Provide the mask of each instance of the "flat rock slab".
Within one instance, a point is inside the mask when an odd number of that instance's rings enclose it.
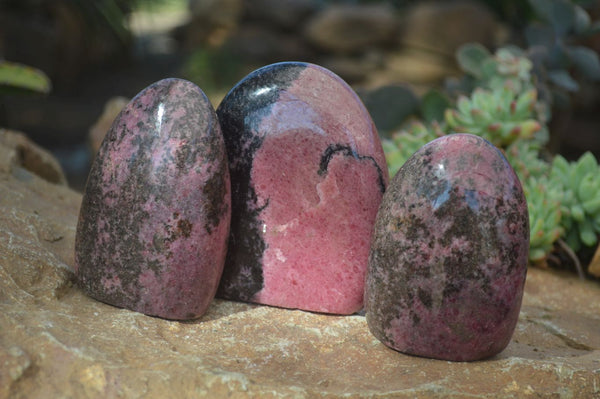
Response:
[[[302,397],[392,397],[396,398],[463,397],[496,398],[530,397],[600,398],[600,283],[579,281],[576,277],[537,269],[529,269],[522,310],[513,339],[504,351],[489,360],[470,363],[458,363],[407,356],[387,348],[369,333],[364,316],[334,316],[219,300],[215,300],[204,317],[191,322],[168,321],[113,307],[90,298],[72,284],[73,246],[80,196],[65,187],[49,183],[15,165],[0,173],[0,398],[213,397],[249,398]]]

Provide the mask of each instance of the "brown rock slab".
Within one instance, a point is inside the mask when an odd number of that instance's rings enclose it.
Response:
[[[575,276],[536,269],[529,269],[522,311],[513,338],[505,350],[488,361],[460,363],[407,356],[387,348],[371,335],[362,316],[334,316],[219,300],[214,301],[205,317],[191,322],[166,321],[110,306],[91,299],[72,283],[73,246],[80,195],[63,186],[53,185],[32,174],[27,179],[0,171],[0,398],[213,397],[249,398],[360,397],[420,398],[439,397],[514,398],[518,397],[555,398],[600,398],[600,285],[593,281],[580,281]]]
[[[393,8],[387,4],[364,5],[342,4],[328,7],[315,15],[307,22],[305,29],[305,37],[313,45],[325,51],[338,54],[357,53],[377,46],[381,47],[393,41],[397,28],[398,22],[395,16]]]
[[[452,2],[439,1],[417,2],[408,12],[402,27],[401,42],[406,46],[453,57],[455,51],[461,44],[472,42],[482,43],[487,46],[492,46],[499,41],[504,33],[503,28],[496,20],[494,15],[490,9],[480,2],[469,0],[461,0]]]
[[[40,147],[21,132],[0,128],[0,172],[11,173],[19,173],[19,169],[24,169],[31,173],[35,174],[52,183],[66,185],[67,181],[64,173],[58,161],[46,150]]]

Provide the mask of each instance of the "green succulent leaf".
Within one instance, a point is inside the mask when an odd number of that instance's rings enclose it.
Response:
[[[491,57],[491,53],[482,45],[478,43],[468,43],[461,46],[457,51],[456,56],[459,66],[466,72],[480,79],[483,75],[482,64]]]
[[[586,32],[590,29],[591,23],[591,19],[588,13],[579,5],[575,5],[574,8],[575,12],[574,21],[574,27],[575,33],[581,34]]]
[[[441,122],[444,120],[444,113],[446,109],[450,108],[451,103],[448,97],[438,90],[432,89],[425,94],[421,100],[421,112],[425,121],[428,122],[436,121]]]
[[[559,36],[563,36],[573,29],[575,23],[576,13],[575,7],[569,0],[529,0],[529,2],[536,14],[549,23],[550,23]]]
[[[572,91],[573,92],[579,90],[579,85],[569,74],[566,70],[562,69],[548,71],[548,78],[555,84],[564,89],[568,91]]]
[[[596,193],[597,197],[588,200],[583,202],[582,205],[583,208],[586,213],[592,215],[597,214],[600,210],[600,192],[596,190]]]
[[[568,51],[573,65],[587,78],[595,81],[600,80],[600,61],[597,53],[591,49],[581,46],[575,46],[568,49]]]
[[[591,201],[596,200],[600,201],[600,187],[597,183],[597,178],[592,175],[593,172],[584,176],[578,186],[577,191],[578,198],[583,202],[587,202]],[[590,210],[589,212],[586,208],[586,212],[595,213],[595,211]]]
[[[597,160],[591,152],[587,151],[578,159],[575,165],[575,175],[579,177],[578,180],[587,174],[596,172],[598,165]]]
[[[390,139],[383,139],[382,144],[385,154],[390,176],[394,176],[403,164],[419,149],[424,145],[438,137],[444,134],[435,123],[428,125],[418,122],[412,122],[392,135]]]
[[[583,244],[589,247],[595,245],[597,242],[597,235],[594,229],[592,221],[586,218],[583,222],[579,224],[579,235],[581,240]]]
[[[571,207],[571,215],[573,219],[577,222],[583,222],[585,219],[585,212],[582,206],[578,204],[576,204]]]

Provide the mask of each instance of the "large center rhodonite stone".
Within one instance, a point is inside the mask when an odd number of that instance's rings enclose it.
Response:
[[[217,110],[228,153],[232,185],[232,221],[228,256],[218,295],[225,298],[248,301],[276,306],[339,314],[350,314],[361,309],[363,302],[363,290],[371,236],[376,213],[388,180],[388,176],[382,147],[372,120],[357,96],[345,82],[326,69],[306,63],[281,63],[264,67],[247,76],[230,91]]]

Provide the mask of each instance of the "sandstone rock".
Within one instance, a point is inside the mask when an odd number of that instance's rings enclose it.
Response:
[[[254,63],[263,65],[275,62],[294,60],[310,60],[313,56],[309,46],[296,35],[283,32],[274,32],[267,27],[254,23],[252,24],[248,23],[238,28],[227,40],[225,45],[227,50],[244,60],[250,63]]]
[[[508,398],[528,397],[545,398],[594,398],[600,396],[600,288],[597,282],[579,281],[576,276],[537,269],[529,269],[523,305],[515,333],[508,347],[498,355],[484,362],[457,363],[407,356],[387,348],[368,332],[363,316],[333,316],[218,300],[213,303],[204,317],[193,322],[168,321],[113,307],[91,299],[71,283],[75,228],[81,196],[65,187],[51,184],[35,175],[17,175],[0,171],[0,398],[29,399],[58,397],[73,398],[139,397],[150,398],[183,397],[278,398],[328,397],[429,398],[433,397]]]
[[[593,258],[588,267],[588,272],[593,275],[597,277],[600,277],[600,246],[598,246],[595,253]]]
[[[348,5],[341,4],[330,6],[320,13],[313,16],[307,23],[305,30],[305,35],[308,41],[321,49],[335,53],[358,53],[375,46],[382,46],[389,42],[394,37],[397,27],[397,21],[393,8],[387,4],[369,5]]]
[[[318,60],[318,64],[329,69],[341,77],[341,78],[350,83],[355,82],[362,81],[369,76],[374,74],[378,69],[382,67],[384,57],[382,53],[376,50],[374,51],[368,51],[357,56],[346,55],[328,56],[323,57]]]
[[[189,0],[189,7],[191,15],[190,21],[182,28],[178,29],[177,35],[185,48],[190,49],[208,44],[212,46],[217,46],[222,44],[229,34],[237,25],[242,13],[243,8],[243,4],[241,0]]]
[[[461,0],[450,2],[435,1],[431,2],[417,2],[407,15],[402,27],[401,42],[406,46],[453,56],[456,50],[461,44],[469,42],[477,42],[487,46],[496,44],[503,31],[493,14],[484,4],[470,0]]]
[[[429,52],[412,49],[403,49],[386,55],[382,68],[379,72],[368,77],[365,86],[370,87],[377,87],[392,83],[402,83],[409,82],[416,85],[425,85],[428,90],[431,86],[442,82],[445,77],[455,72],[454,62],[450,58]]]
[[[289,31],[299,28],[305,22],[306,18],[313,14],[319,7],[319,0],[249,0],[244,2],[244,11],[245,17],[249,20],[261,21],[274,27]]]
[[[61,166],[57,160],[46,150],[37,145],[22,133],[0,128],[0,150],[3,156],[0,156],[0,171],[9,172],[15,168],[23,168],[32,173],[37,175],[50,182],[62,185],[66,185],[67,181]]]

